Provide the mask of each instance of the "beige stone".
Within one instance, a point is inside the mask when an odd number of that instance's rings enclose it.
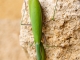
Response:
[[[54,21],[50,19],[53,18],[54,11],[56,3],[56,0],[39,0],[42,8],[43,16],[43,32],[45,35],[46,39],[46,44],[43,41],[43,43],[45,48],[46,54],[46,60],[80,60],[80,0],[58,0],[56,8],[56,12],[54,18],[55,20]],[[20,36],[20,42],[21,46],[25,49],[26,52],[27,50],[26,54],[29,55],[30,60],[36,60],[36,54],[35,47],[34,43],[32,46],[30,46],[34,41],[33,33],[32,32],[31,25],[21,25]],[[24,0],[22,11],[22,19],[21,19],[23,24],[30,24],[29,10],[27,9],[29,8],[28,5],[28,0]],[[47,43],[49,46],[53,46],[51,47],[46,47],[46,45]]]

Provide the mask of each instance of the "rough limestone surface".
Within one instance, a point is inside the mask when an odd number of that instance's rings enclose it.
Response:
[[[42,39],[42,43],[43,42],[46,53],[46,60],[80,60],[80,0],[58,0],[58,1],[56,0],[39,0],[39,1],[41,5],[43,16],[43,27],[42,31],[44,34]],[[28,0],[24,0],[24,1],[22,9],[22,18],[21,20],[22,24],[28,24],[26,25],[21,25],[20,36],[20,43],[22,47],[23,47],[26,52],[26,54],[29,56],[29,60],[36,60],[36,54],[34,41],[34,37],[32,32],[32,28],[31,26],[29,13]],[[57,1],[56,11],[55,13],[54,20],[52,20],[54,14],[55,4],[56,6],[56,1]],[[36,19],[36,16],[35,17]]]

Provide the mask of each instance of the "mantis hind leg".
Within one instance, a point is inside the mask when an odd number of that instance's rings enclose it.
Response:
[[[45,22],[46,23],[50,22],[51,20],[55,21],[55,16],[57,8],[56,9],[58,0],[56,0],[56,3],[55,4],[53,16],[50,20]]]
[[[40,52],[41,48],[41,47],[39,43],[37,43],[35,44],[36,48],[37,58],[37,60],[42,60],[41,51]]]
[[[46,60],[46,57],[44,47],[42,43],[42,41],[40,44],[36,43],[36,48],[37,56],[37,60]]]
[[[46,37],[44,33],[42,33],[43,36],[42,37],[43,43],[46,44],[47,42],[47,41]]]
[[[31,26],[31,24],[28,24],[22,23],[22,19],[20,23],[22,25],[27,25]]]
[[[46,60],[46,56],[44,47],[41,41],[41,52],[42,60]]]
[[[20,24],[23,25],[27,25],[31,26],[31,24],[26,24],[21,22]]]
[[[31,26],[31,24],[20,24],[23,25],[27,25]]]

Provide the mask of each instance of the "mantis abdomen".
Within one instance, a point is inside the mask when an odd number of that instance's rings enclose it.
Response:
[[[31,22],[33,35],[34,35],[34,40],[36,48],[37,56],[37,60],[45,60],[44,57],[44,53],[45,55],[44,50],[44,48],[41,42],[42,36],[42,15],[41,8],[40,4],[38,0],[29,0],[29,10]]]

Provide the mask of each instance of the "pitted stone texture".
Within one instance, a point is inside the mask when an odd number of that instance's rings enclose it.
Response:
[[[54,18],[56,20],[52,21],[54,20],[50,20],[54,17],[53,16],[56,3],[56,0],[39,0],[42,8],[43,16],[43,33],[45,34],[46,40],[46,44],[43,42],[44,45],[46,53],[46,60],[80,60],[80,46],[79,48],[80,44],[80,0],[58,0],[56,8],[56,12]],[[29,56],[30,60],[36,60],[36,55],[35,46],[36,45],[32,44],[34,42],[34,37],[32,32],[32,28],[30,24],[31,24],[30,21],[29,13],[28,0],[24,0],[23,6],[22,9],[22,23],[25,24],[29,24],[27,25],[21,25],[20,36],[20,43],[21,45],[25,50]],[[49,46],[53,46],[51,47],[46,47],[45,45],[48,44]],[[43,38],[42,40],[44,40]],[[31,47],[31,43],[32,45]]]

